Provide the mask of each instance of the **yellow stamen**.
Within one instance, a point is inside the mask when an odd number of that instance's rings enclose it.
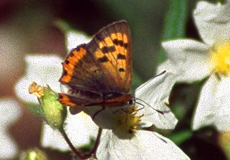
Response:
[[[141,119],[141,117],[144,115],[138,116],[136,115],[138,111],[138,110],[137,106],[132,106],[130,107],[120,111],[121,112],[117,113],[116,119],[117,125],[117,129],[119,130],[120,134],[121,132],[125,134],[133,135],[135,134],[139,123],[140,123]]]
[[[41,98],[43,95],[44,97],[43,88],[35,82],[31,82],[33,83],[29,86],[28,90],[30,94],[34,94],[35,95],[39,98]]]
[[[230,42],[226,42],[221,45],[220,45],[215,49],[214,50],[213,52],[212,50],[212,55],[211,60],[215,67],[214,70],[216,73],[220,73],[225,76],[229,75],[230,73]]]

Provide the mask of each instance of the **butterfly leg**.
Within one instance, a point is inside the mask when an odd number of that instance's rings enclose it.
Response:
[[[93,116],[92,119],[93,121],[96,116],[97,115],[104,110],[105,110],[105,106],[102,106],[102,109],[98,110]]]

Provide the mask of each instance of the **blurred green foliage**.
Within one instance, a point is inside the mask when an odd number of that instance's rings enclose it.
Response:
[[[186,27],[186,23],[188,19],[188,0],[171,0],[169,9],[165,17],[163,34],[162,37],[162,41],[172,40],[176,39],[183,38],[185,37]],[[162,48],[158,53],[157,59],[158,65],[165,61],[167,58]]]

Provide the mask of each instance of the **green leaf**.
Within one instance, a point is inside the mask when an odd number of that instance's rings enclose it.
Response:
[[[42,112],[40,104],[31,103],[27,103],[27,109],[35,115],[35,116],[42,117]]]
[[[182,38],[185,36],[186,27],[186,23],[188,15],[188,0],[171,0],[170,3],[170,7],[166,15],[165,19],[164,28],[163,32],[162,41],[171,40],[175,39]],[[162,48],[158,54],[158,62],[159,64],[166,60],[167,58]]]
[[[172,111],[176,116],[179,121],[183,119],[187,112],[186,109],[182,103],[176,102],[178,103],[173,104],[171,107]]]
[[[190,130],[182,130],[184,131],[176,132],[174,133],[169,135],[168,138],[172,140],[175,144],[179,145],[183,142],[191,138],[192,136],[192,131]]]
[[[219,0],[221,4],[225,4],[226,2],[226,0]]]

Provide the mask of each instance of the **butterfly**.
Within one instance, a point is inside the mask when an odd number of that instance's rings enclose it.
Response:
[[[82,44],[73,49],[62,64],[63,68],[63,72],[61,77],[59,81],[68,88],[68,93],[59,93],[58,101],[64,105],[72,107],[83,106],[92,106],[96,105],[109,106],[121,106],[132,102],[132,96],[130,92],[132,78],[131,45],[131,40],[130,29],[127,22],[123,20],[121,20],[108,25],[100,30],[94,36],[90,42],[86,44]]]

